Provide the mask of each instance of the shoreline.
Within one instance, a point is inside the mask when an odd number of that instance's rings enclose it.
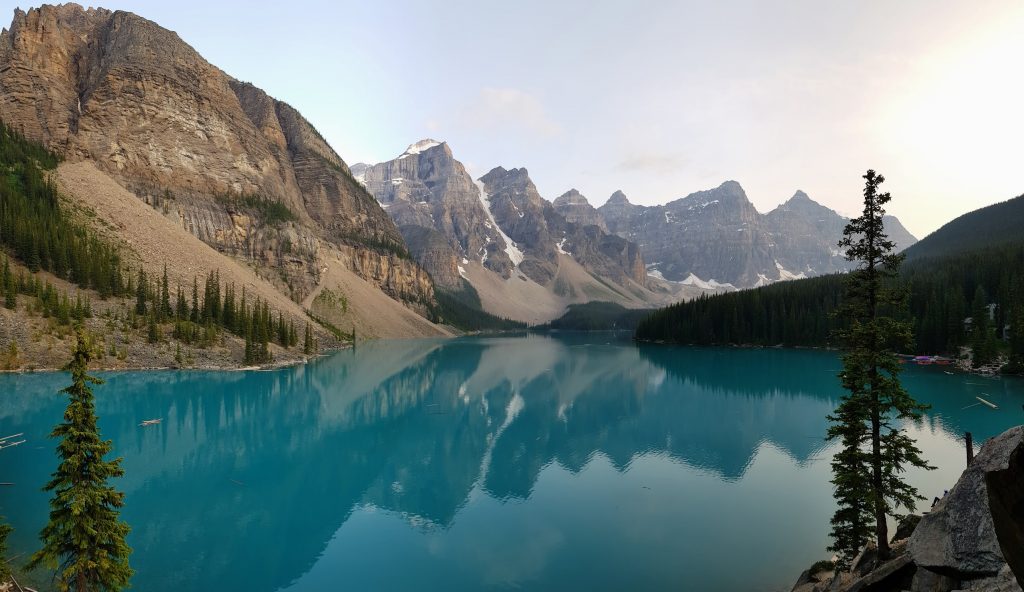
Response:
[[[841,347],[796,345],[792,346],[780,345],[734,344],[705,344],[685,343],[662,340],[648,340],[632,338],[633,343],[640,345],[648,345],[686,347],[698,347],[732,349],[773,349],[830,351],[841,352]],[[952,375],[960,374],[987,377],[1024,377],[1024,374],[996,371],[991,371],[984,367],[976,369],[966,366],[961,358],[950,358],[952,362],[942,366],[955,370]],[[914,354],[895,353],[895,355],[902,358],[913,358]],[[940,364],[933,364],[914,364],[923,366]]]
[[[265,364],[257,365],[244,365],[240,363],[231,365],[213,364],[197,364],[186,366],[147,366],[143,365],[133,366],[97,366],[88,368],[92,372],[141,372],[174,370],[187,371],[216,371],[229,372],[252,371],[272,371],[306,364],[317,358],[324,357],[335,352],[354,348],[350,343],[325,349],[315,354],[284,360],[275,360]],[[65,372],[64,368],[43,367],[39,368],[0,369],[0,375],[59,373]]]

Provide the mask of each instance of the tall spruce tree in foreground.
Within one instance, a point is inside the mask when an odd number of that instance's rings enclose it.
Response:
[[[49,523],[41,530],[42,549],[33,555],[27,567],[31,569],[41,565],[56,570],[55,579],[59,590],[76,592],[113,591],[127,587],[133,571],[129,566],[128,557],[131,551],[125,541],[130,528],[119,520],[119,509],[123,504],[123,495],[108,484],[108,480],[124,475],[119,458],[111,461],[103,459],[111,450],[112,442],[102,440],[98,430],[91,384],[102,384],[101,380],[86,373],[91,352],[84,330],[79,326],[77,330],[77,344],[67,369],[72,373],[72,384],[61,391],[71,398],[64,414],[64,422],[57,425],[50,436],[61,439],[57,449],[61,462],[44,490],[53,492]]]
[[[916,402],[899,382],[900,363],[894,352],[908,348],[913,340],[910,325],[891,316],[905,304],[906,292],[896,285],[896,278],[903,256],[893,253],[894,243],[888,239],[883,226],[884,206],[892,197],[877,190],[885,178],[871,170],[865,174],[864,205],[862,214],[848,223],[838,247],[846,249],[846,259],[858,263],[846,280],[844,301],[838,312],[848,324],[838,335],[844,344],[843,368],[839,375],[846,393],[829,419],[828,440],[838,440],[840,448],[832,459],[833,483],[838,508],[831,521],[834,544],[830,549],[839,555],[839,567],[847,567],[862,545],[874,535],[880,559],[890,555],[886,517],[903,508],[912,511],[921,497],[916,489],[903,480],[902,473],[909,467],[930,468],[915,443],[900,427],[901,421],[918,419],[927,407]]]

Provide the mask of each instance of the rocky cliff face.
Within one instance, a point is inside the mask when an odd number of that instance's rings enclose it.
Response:
[[[559,254],[569,255],[590,272],[620,284],[630,278],[642,287],[646,282],[643,257],[637,245],[608,233],[598,225],[587,225],[571,221],[558,212],[556,206],[541,197],[525,168],[507,170],[498,166],[480,179],[488,192],[488,199],[497,222],[524,252],[525,257],[521,267],[524,273],[542,285],[550,280],[557,269]],[[587,200],[577,193],[578,198],[571,195],[569,199],[581,206]]]
[[[481,261],[485,267],[507,278],[513,269],[508,242],[492,219],[479,187],[460,162],[456,161],[447,143],[425,140],[410,146],[404,153],[395,159],[374,165],[361,165],[357,173],[370,192],[375,196],[403,231],[407,239],[416,238],[409,244],[418,260],[426,266],[425,260],[416,247],[422,244],[423,233],[415,228],[432,229],[447,239],[457,258]],[[427,266],[432,275],[445,282],[449,265],[445,262],[439,267]],[[435,261],[436,253],[431,255],[432,266]]]
[[[824,274],[850,269],[837,245],[848,219],[810,199],[804,192],[799,191],[789,200],[764,216],[755,209],[738,183],[729,181],[714,189],[698,192],[660,206],[632,205],[620,190],[597,210],[611,232],[638,243],[644,252],[650,274],[672,281],[708,285],[728,284],[738,288],[752,287],[776,281]],[[915,240],[894,217],[886,216],[886,228],[900,250]]]
[[[562,215],[568,222],[582,226],[596,225],[603,231],[608,232],[604,219],[601,215],[578,190],[572,189],[552,201],[555,211]]]
[[[642,257],[636,245],[606,232],[598,214],[578,192],[570,192],[555,202],[572,209],[569,220],[540,195],[525,169],[495,168],[475,182],[445,142],[423,140],[412,145],[396,159],[373,165],[354,165],[353,173],[381,203],[388,213],[399,225],[402,233],[417,259],[432,275],[438,285],[455,291],[461,287],[459,268],[476,261],[505,279],[513,277],[517,271],[541,285],[548,285],[559,271],[559,254],[569,255],[594,274],[620,283],[629,278],[642,286],[647,281]]]
[[[760,215],[749,201],[738,183],[729,181],[714,189],[699,192],[661,206],[631,206],[623,197],[608,207],[599,208],[610,228],[625,238],[638,243],[645,254],[651,273],[673,281],[689,280],[691,274],[704,281],[713,280],[738,286],[747,286],[778,278],[774,269],[771,241],[764,228]],[[623,217],[615,217],[616,209]]]
[[[813,201],[802,191],[797,191],[790,199],[764,216],[766,229],[775,245],[776,258],[784,269],[810,276],[846,270],[850,267],[837,245],[847,221],[835,212]]]
[[[129,189],[220,250],[280,268],[293,297],[300,298],[317,282],[316,245],[321,239],[353,251],[352,261],[379,260],[364,267],[366,277],[397,298],[396,285],[419,286],[416,265],[391,263],[404,244],[396,226],[352,176],[346,164],[296,110],[251,85],[233,79],[209,63],[175,34],[135,14],[66,4],[16,12],[10,29],[0,34],[0,119],[74,160],[90,160]],[[268,216],[264,202],[285,207],[286,216]],[[414,299],[431,299],[431,290],[426,286]]]

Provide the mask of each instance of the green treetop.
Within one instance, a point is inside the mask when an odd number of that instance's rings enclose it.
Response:
[[[839,375],[846,393],[829,419],[828,439],[838,441],[841,447],[832,460],[834,492],[839,507],[832,519],[833,550],[839,554],[841,567],[845,567],[873,533],[881,559],[889,556],[887,517],[900,508],[913,510],[920,497],[916,489],[903,480],[902,473],[909,467],[929,468],[913,440],[902,430],[899,421],[919,419],[927,407],[916,402],[899,381],[900,364],[894,352],[909,347],[912,337],[910,325],[890,316],[904,305],[907,293],[894,284],[903,256],[893,253],[895,244],[887,238],[883,226],[884,206],[892,197],[877,190],[885,178],[870,170],[865,174],[864,205],[862,214],[848,223],[839,246],[846,249],[846,258],[859,264],[848,276],[845,286],[845,297],[838,313],[846,322],[846,328],[838,333],[844,345],[843,368]]]
[[[119,519],[119,510],[123,504],[124,495],[109,485],[108,480],[122,476],[121,459],[103,460],[113,447],[110,440],[102,440],[98,429],[93,395],[90,384],[102,384],[101,380],[86,373],[91,351],[84,329],[77,327],[77,342],[72,359],[66,369],[72,373],[72,384],[61,391],[70,398],[63,421],[55,427],[50,436],[60,440],[57,448],[60,464],[44,490],[52,493],[49,521],[40,534],[42,548],[32,556],[29,565],[30,569],[42,565],[56,570],[55,579],[60,591],[86,592],[119,590],[127,587],[133,572],[127,560],[131,551],[125,541],[130,528]]]

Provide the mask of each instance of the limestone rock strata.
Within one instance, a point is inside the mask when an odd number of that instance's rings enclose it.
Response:
[[[63,154],[70,161],[89,160],[130,190],[221,251],[278,267],[294,297],[302,298],[318,280],[315,259],[318,239],[363,253],[352,257],[354,269],[393,297],[425,302],[433,297],[416,264],[395,264],[396,254],[404,251],[404,242],[395,224],[355,179],[344,161],[296,110],[252,85],[232,78],[208,62],[174,33],[133,13],[63,5],[16,11],[10,29],[0,33],[0,117],[11,127]],[[247,195],[283,205],[294,219],[274,224],[231,202]]]

